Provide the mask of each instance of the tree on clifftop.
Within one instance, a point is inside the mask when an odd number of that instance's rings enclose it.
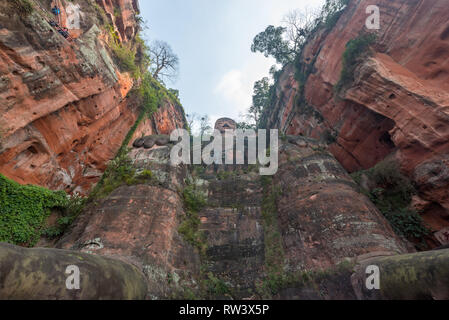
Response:
[[[294,53],[291,48],[288,41],[284,40],[283,35],[287,28],[281,27],[275,27],[270,25],[264,31],[260,33],[254,38],[253,43],[251,47],[251,52],[261,52],[267,57],[271,56],[275,58],[277,62],[283,65],[287,64],[289,62],[293,61]]]
[[[269,77],[265,77],[260,80],[255,82],[253,95],[252,100],[253,101],[252,106],[248,109],[248,116],[251,120],[255,122],[257,128],[259,124],[260,117],[264,109],[269,106],[270,100],[270,96],[271,86],[269,82]]]
[[[179,64],[179,60],[177,55],[173,52],[169,44],[163,41],[154,41],[149,49],[150,57],[151,61],[150,70],[154,79],[156,79],[161,82],[167,79],[171,81],[175,80],[177,76]]]

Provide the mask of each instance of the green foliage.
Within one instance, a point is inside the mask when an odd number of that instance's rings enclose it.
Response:
[[[238,174],[237,173],[236,171],[221,171],[217,173],[216,178],[219,180],[226,180],[230,178],[234,177]]]
[[[257,35],[253,40],[251,48],[252,52],[262,52],[266,57],[271,56],[275,58],[278,63],[284,66],[293,61],[299,55],[307,40],[317,30],[324,27],[328,30],[332,29],[335,25],[347,6],[349,0],[326,0],[318,16],[314,19],[306,17],[299,21],[297,17],[294,13],[288,27],[289,28],[269,26],[262,32]],[[285,36],[287,31],[288,37]]]
[[[44,235],[48,238],[52,239],[61,236],[71,225],[74,221],[81,213],[85,207],[87,200],[87,198],[81,196],[76,194],[68,197],[68,202],[63,211],[62,209],[63,216],[59,218],[56,225],[48,228],[44,230]]]
[[[206,298],[214,298],[222,296],[231,295],[232,292],[228,285],[221,279],[220,279],[213,275],[213,273],[209,272],[206,279],[202,280],[201,284],[206,294]]]
[[[125,45],[116,43],[113,43],[111,46],[112,49],[119,62],[119,65],[122,71],[134,73],[133,74],[135,77],[138,73],[138,68],[135,63],[135,53],[132,49]]]
[[[404,235],[407,239],[417,239],[422,240],[426,236],[430,235],[429,228],[425,227],[424,222],[421,216],[416,212],[411,210],[403,209],[399,209],[396,211],[386,211],[384,214],[389,221],[396,233]]]
[[[34,11],[34,7],[31,1],[29,0],[10,0],[10,1],[12,5],[17,11],[20,16],[25,17],[29,15]]]
[[[347,85],[351,84],[354,80],[354,73],[357,66],[363,58],[364,58],[370,53],[369,48],[375,42],[376,38],[376,34],[364,34],[354,39],[349,41],[346,45],[346,49],[342,56],[343,62],[342,69],[340,79],[335,88],[337,92],[341,92]]]
[[[138,91],[139,95],[142,100],[142,104],[145,111],[148,115],[152,115],[155,111],[156,112],[161,102],[164,97],[164,93],[167,95],[166,91],[162,89],[160,84],[153,78],[148,71],[142,78],[142,82]]]
[[[119,153],[115,159],[111,160],[108,164],[107,168],[101,180],[97,185],[92,192],[89,197],[91,199],[100,199],[104,198],[120,186],[124,184],[134,184],[135,170],[132,166],[132,162],[127,153],[127,148],[126,151]]]
[[[103,8],[98,5],[95,1],[92,1],[91,4],[95,9],[97,13],[97,17],[99,21],[99,23],[103,26],[108,26],[109,28],[111,27],[107,25],[109,20]]]
[[[68,202],[65,192],[54,192],[41,187],[29,185],[25,186],[19,184],[7,178],[0,174],[0,242],[8,242],[14,244],[19,244],[33,246],[39,239],[44,225],[47,218],[50,214],[50,209],[55,208],[62,208],[66,206]]]
[[[124,184],[130,185],[140,183],[150,177],[135,176],[135,171],[132,166],[131,161],[128,156],[128,146],[137,129],[142,121],[146,118],[150,118],[157,110],[164,100],[173,102],[182,108],[178,99],[171,94],[168,90],[155,80],[148,71],[142,77],[140,87],[132,92],[136,95],[141,105],[141,111],[136,121],[127,134],[114,160],[110,162],[104,174],[99,182],[90,194],[89,201],[96,199],[100,199],[105,197],[118,187]]]
[[[355,264],[349,261],[344,261],[339,264],[326,270],[302,270],[294,272],[286,272],[269,275],[265,281],[258,284],[257,291],[260,296],[265,299],[270,299],[284,289],[289,288],[305,288],[313,290],[321,295],[320,286],[325,285],[339,276],[345,276],[347,279],[352,274]]]
[[[145,170],[138,176],[141,177],[143,179],[151,179],[153,178],[153,174],[151,170]]]
[[[273,56],[279,64],[285,65],[293,60],[295,56],[295,52],[293,52],[289,45],[288,41],[284,40],[283,35],[287,28],[281,27],[275,27],[270,25],[264,31],[260,33],[254,38],[253,43],[251,47],[251,52],[259,52],[263,53],[265,57]]]
[[[297,95],[297,105],[301,107],[306,107],[308,112],[315,116],[322,117],[313,109],[307,108],[303,96],[304,87],[310,74],[314,71],[314,67],[317,56],[309,63],[304,63],[301,57],[301,53],[308,40],[319,30],[325,28],[328,33],[335,25],[347,6],[349,0],[326,0],[318,16],[313,20],[307,20],[307,12],[305,15],[305,20],[297,20],[297,16],[293,14],[289,23],[288,29],[280,27],[269,26],[265,31],[258,34],[254,40],[251,48],[253,52],[262,52],[266,56],[272,56],[276,58],[277,62],[284,66],[295,61],[296,72],[295,77],[299,85],[299,89]],[[258,123],[258,128],[266,128],[270,114],[269,107],[282,98],[276,96],[276,88],[280,75],[284,71],[273,68],[270,71],[273,77],[274,83],[270,89],[268,103],[260,112],[260,117]]]
[[[329,30],[334,27],[344,11],[349,1],[350,0],[327,0],[323,7],[321,11],[319,21],[324,24],[325,28]]]
[[[56,239],[60,237],[63,233],[63,229],[61,227],[57,226],[53,226],[47,228],[42,231],[42,235],[49,239]]]
[[[112,25],[107,26],[109,33],[109,45],[113,52],[116,58],[121,71],[127,72],[131,72],[135,78],[138,78],[140,70],[136,64],[136,52],[128,45],[122,44],[119,39],[119,38]]]
[[[269,95],[271,86],[267,77],[264,77],[264,78],[258,81],[256,81],[254,86],[252,99],[254,108],[255,107],[261,109],[265,108],[268,104],[270,99],[269,100]]]
[[[183,191],[183,198],[186,210],[186,216],[179,227],[178,231],[188,243],[197,248],[202,255],[206,255],[205,254],[207,247],[205,242],[204,235],[199,229],[201,222],[199,218],[198,212],[206,205],[206,201],[203,195],[192,186],[187,186]]]
[[[199,212],[206,204],[206,200],[202,194],[193,187],[195,186],[188,186],[184,189],[183,193],[183,197],[186,208],[189,211]]]
[[[273,185],[271,176],[261,176],[261,182],[263,187],[264,193],[262,204],[262,212],[264,233],[265,253],[265,263],[267,275],[263,285],[268,288],[275,290],[278,280],[284,277],[284,254],[282,242],[282,237],[279,231],[277,211],[277,204],[276,204],[279,192]]]
[[[139,66],[141,75],[147,73],[149,68],[151,64],[151,60],[149,50],[149,48],[145,41],[142,38],[140,33],[138,33],[135,38],[136,48],[136,64]]]
[[[243,121],[236,123],[236,125],[237,129],[241,129],[246,130],[251,129],[256,130],[257,128],[255,124],[251,124],[247,122]]]
[[[260,123],[260,116],[269,105],[271,101],[271,95],[272,85],[270,85],[268,76],[260,80],[255,82],[253,91],[252,104],[248,111],[249,116],[255,123],[256,128],[258,128]]]
[[[425,236],[429,235],[429,231],[425,226],[423,221],[420,215],[409,208],[411,200],[415,190],[410,180],[401,173],[399,167],[395,162],[386,160],[380,163],[373,168],[366,171],[358,172],[351,175],[357,183],[361,184],[361,177],[365,174],[374,185],[370,190],[361,189],[371,200],[387,219],[389,221],[396,233],[402,235],[411,240],[415,239],[422,240]]]
[[[169,87],[168,92],[174,96],[178,99],[179,99],[179,90],[170,88]]]

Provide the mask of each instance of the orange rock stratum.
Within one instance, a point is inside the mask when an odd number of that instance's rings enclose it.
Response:
[[[128,95],[133,86],[133,80],[129,73],[121,73],[114,62],[107,42],[108,36],[100,24],[94,7],[87,3],[81,5],[81,29],[76,40],[68,42],[53,29],[42,17],[42,12],[35,13],[25,19],[9,14],[10,10],[8,3],[2,2],[0,6],[0,125],[0,173],[22,184],[35,184],[54,189],[86,193],[93,183],[97,182],[105,169],[107,161],[113,158],[139,114],[139,107]],[[116,34],[123,43],[133,42],[137,31],[135,15],[138,8],[137,1],[124,0],[120,1],[98,1],[113,24]],[[179,106],[166,102],[151,120],[143,122],[135,134],[170,133],[174,128],[183,126],[183,112]],[[120,8],[121,16],[114,16],[114,8]]]

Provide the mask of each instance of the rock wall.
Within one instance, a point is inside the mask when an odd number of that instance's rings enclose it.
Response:
[[[394,233],[390,225],[369,199],[357,191],[357,187],[348,174],[335,159],[318,144],[313,141],[298,137],[288,137],[289,143],[281,146],[279,171],[274,178],[275,184],[279,187],[280,193],[277,206],[278,210],[279,227],[281,231],[288,268],[292,270],[305,269],[328,268],[342,262],[345,258],[354,257],[393,255],[403,253],[407,251],[402,242]]]
[[[131,151],[130,156],[137,171],[151,170],[153,176],[148,181],[133,185],[120,187],[105,198],[89,206],[77,220],[70,231],[58,242],[57,247],[112,257],[134,264],[147,276],[149,298],[170,298],[190,287],[193,292],[203,292],[202,281],[211,275],[226,285],[230,292],[208,292],[208,298],[251,298],[270,275],[267,253],[278,244],[284,253],[278,267],[291,275],[299,271],[328,269],[347,259],[365,259],[369,257],[389,256],[408,252],[402,240],[397,237],[385,219],[365,196],[356,191],[356,186],[345,171],[320,143],[301,137],[289,137],[287,141],[280,141],[280,171],[274,176],[273,185],[279,191],[272,214],[278,222],[279,240],[277,244],[267,235],[267,213],[262,211],[268,195],[256,166],[217,165],[205,167],[171,166],[169,160],[171,144],[154,136],[146,138],[162,142],[149,148],[137,147]],[[180,226],[188,214],[181,191],[186,187],[187,183],[195,186],[196,190],[205,196],[206,204],[198,213],[200,221],[199,230],[204,236],[203,241],[207,249],[204,254],[187,242],[179,231]]]
[[[79,8],[80,28],[76,40],[67,41],[47,23],[48,13],[41,9],[50,10],[50,1],[34,1],[35,10],[27,17],[21,16],[6,2],[0,3],[0,111],[2,115],[0,122],[0,171],[9,178],[24,184],[35,184],[54,189],[60,189],[72,192],[88,193],[92,184],[97,182],[105,168],[107,161],[113,158],[139,114],[139,106],[129,94],[135,82],[130,74],[120,72],[114,61],[107,43],[108,31],[102,27],[102,12],[89,1],[58,1],[63,4],[62,13],[66,13],[65,7],[75,5]],[[132,43],[138,29],[135,17],[138,6],[137,0],[97,1],[109,15],[110,21],[122,41]],[[166,101],[151,120],[144,121],[137,130],[138,134],[166,133],[185,124],[182,107]]]
[[[140,180],[125,183],[106,196],[90,203],[56,245],[57,249],[27,249],[6,245],[0,246],[0,264],[4,277],[0,277],[0,297],[10,299],[50,298],[55,299],[96,299],[103,298],[126,299],[170,299],[174,298],[243,299],[271,298],[280,299],[343,299],[426,298],[447,299],[447,274],[445,267],[449,257],[447,250],[408,255],[403,241],[396,236],[384,218],[364,195],[360,194],[346,172],[320,142],[298,136],[289,136],[280,143],[280,171],[267,182],[259,176],[257,166],[172,166],[169,161],[172,144],[162,135],[144,138],[157,142],[151,147],[134,147],[129,154]],[[198,239],[206,249],[203,253],[186,238],[180,227],[190,215],[183,189],[189,186],[204,195],[207,201],[198,213],[198,230],[203,235]],[[369,263],[379,265],[386,285],[374,295],[364,290],[364,266]],[[75,295],[64,288],[63,269],[67,264],[79,266],[85,284]],[[414,274],[415,267],[419,268],[419,282],[413,276],[403,279],[402,275]],[[400,291],[394,289],[401,274]],[[114,283],[107,280],[108,275],[114,275]],[[336,266],[349,261],[347,268]],[[16,283],[22,278],[28,281]]]
[[[191,286],[192,280],[196,279],[199,272],[200,263],[199,255],[191,245],[184,241],[178,231],[181,221],[186,216],[182,196],[177,191],[184,187],[184,181],[187,175],[187,169],[183,167],[174,168],[169,165],[170,148],[166,146],[155,146],[151,149],[133,149],[130,155],[135,167],[140,171],[151,170],[154,177],[137,185],[127,186],[121,186],[96,205],[89,206],[75,222],[72,228],[57,244],[58,248],[80,251],[97,255],[104,255],[125,261],[136,266],[145,274],[148,284],[148,299],[169,298],[176,294],[178,288]]]
[[[145,277],[136,267],[113,259],[70,251],[44,248],[29,249],[2,243],[0,247],[0,284],[0,300],[7,300],[132,300],[143,300],[146,296],[147,291]],[[67,274],[66,272],[69,266],[77,266],[80,271],[80,277],[79,290],[69,290],[66,286],[67,276],[75,274],[71,268]]]
[[[449,82],[448,60],[449,50],[449,8],[444,0],[429,1],[413,0],[376,1],[352,0],[332,30],[318,30],[306,44],[299,61],[300,71],[308,75],[304,88],[303,102],[295,98],[299,92],[299,86],[295,79],[295,66],[287,66],[280,77],[277,89],[277,98],[267,114],[268,126],[282,129],[286,134],[303,135],[331,142],[330,151],[348,172],[370,168],[390,154],[394,153],[404,172],[417,184],[425,220],[437,230],[449,227],[449,108],[448,86]],[[373,32],[377,34],[376,44],[372,46],[373,55],[359,63],[356,69],[353,82],[345,92],[336,93],[334,87],[339,81],[342,68],[342,58],[347,42],[359,36],[363,32]],[[365,22],[368,16],[365,11],[368,5],[376,4],[380,9],[380,30],[371,31],[365,30]]]

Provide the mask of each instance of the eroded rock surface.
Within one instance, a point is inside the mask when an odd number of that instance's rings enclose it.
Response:
[[[342,68],[342,57],[348,42],[365,32],[366,10],[371,1],[349,1],[348,6],[332,30],[320,30],[307,43],[298,62],[299,72],[305,75],[303,100],[296,99],[299,89],[293,66],[286,67],[280,77],[275,103],[267,114],[267,126],[280,129],[287,134],[308,136],[330,142],[330,150],[345,169],[351,172],[372,167],[394,151],[404,173],[416,182],[422,198],[431,204],[423,213],[426,222],[435,226],[434,232],[449,226],[447,160],[449,149],[449,100],[448,91],[449,77],[448,64],[449,49],[448,24],[449,8],[446,1],[377,1],[376,5],[380,8],[380,30],[375,31],[377,37],[372,56],[360,63],[354,74],[354,81],[344,92],[336,93],[334,87],[339,81]]]
[[[322,143],[302,137],[289,136],[280,143],[280,164],[278,173],[268,183],[259,174],[257,166],[241,166],[219,165],[207,167],[171,166],[169,158],[172,145],[133,149],[129,154],[138,173],[151,172],[147,181],[139,180],[137,184],[121,186],[104,198],[91,203],[57,244],[58,248],[71,251],[51,251],[65,256],[72,251],[75,258],[79,253],[116,259],[118,264],[128,264],[145,275],[146,299],[158,299],[204,297],[219,299],[253,299],[268,296],[261,288],[271,288],[268,281],[278,281],[276,293],[268,291],[269,297],[287,299],[350,299],[363,298],[356,281],[351,282],[352,266],[336,272],[323,270],[334,270],[341,262],[362,263],[368,259],[386,259],[393,262],[407,252],[402,240],[396,236],[385,219],[364,195],[357,192],[356,185]],[[180,230],[181,225],[190,215],[182,190],[193,187],[206,198],[205,206],[198,212],[200,239],[206,247],[204,252],[187,240]],[[284,283],[274,279],[273,268],[297,282]],[[431,259],[425,262],[420,272],[427,274],[434,266]],[[411,279],[406,285],[425,295],[425,287],[419,289]],[[438,274],[431,277],[433,281],[447,281]],[[300,282],[307,274],[315,275],[306,283]],[[279,250],[279,256],[273,258],[273,250]],[[412,272],[413,265],[407,265],[406,272]],[[445,297],[442,293],[435,298]],[[104,268],[99,265],[98,272]],[[445,263],[445,257],[439,263]]]
[[[39,248],[35,249],[28,249],[6,244],[0,244],[0,299],[29,300],[142,300],[146,297],[147,291],[145,278],[142,272],[132,265],[116,260],[105,257],[92,255],[71,251]],[[74,275],[73,269],[67,269],[71,266],[77,266],[80,273],[79,290],[69,290],[66,284],[70,275]],[[69,285],[75,285],[75,281],[69,281]]]
[[[321,268],[326,269],[341,262],[346,258],[367,255],[393,255],[407,252],[402,242],[394,233],[389,224],[369,199],[357,191],[357,187],[351,178],[336,160],[321,146],[312,141],[299,137],[288,137],[292,143],[282,144],[280,155],[280,168],[274,179],[280,190],[278,205],[279,224],[283,240],[288,266],[291,270]]]
[[[167,298],[174,294],[179,286],[183,285],[188,286],[199,271],[199,256],[192,246],[184,241],[178,231],[180,223],[185,215],[182,196],[176,191],[185,185],[183,180],[186,176],[185,168],[174,168],[170,166],[168,161],[170,148],[166,147],[160,148],[156,147],[142,155],[141,151],[135,150],[130,154],[136,167],[142,170],[152,170],[154,178],[145,183],[129,186],[120,187],[96,205],[90,206],[75,223],[72,230],[58,242],[57,247],[91,253],[97,255],[104,255],[114,257],[136,265],[147,277],[149,292],[149,298]]]
[[[87,193],[92,185],[98,181],[106,167],[106,163],[113,158],[141,111],[135,100],[127,96],[135,83],[130,74],[120,72],[114,61],[108,45],[108,34],[101,24],[108,22],[99,20],[100,13],[90,2],[78,1],[81,21],[79,38],[69,43],[47,23],[41,10],[36,8],[30,16],[20,18],[7,1],[0,3],[0,111],[2,115],[0,122],[0,170],[5,176],[23,184],[34,184],[70,192]],[[152,118],[142,122],[134,135],[166,134],[185,124],[182,107],[166,101]],[[132,43],[137,29],[135,17],[137,1],[101,1],[122,41]],[[119,9],[123,16],[113,15],[114,6]],[[48,2],[36,1],[49,10]]]

